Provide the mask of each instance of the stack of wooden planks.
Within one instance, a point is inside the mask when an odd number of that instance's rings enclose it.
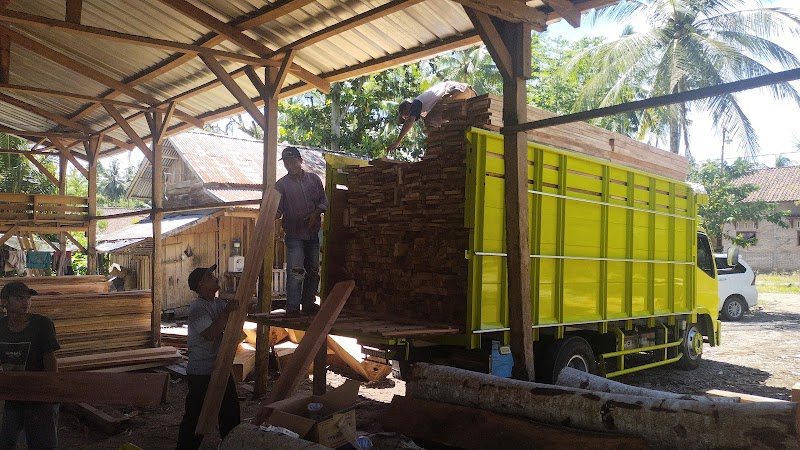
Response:
[[[55,354],[60,357],[126,350],[149,347],[152,339],[151,322],[152,301],[150,290],[107,293],[92,293],[61,295],[37,295],[32,298],[31,312],[45,315],[53,320],[61,349]]]
[[[678,155],[635,140],[620,134],[582,122],[576,122],[533,130],[527,132],[530,141],[595,157],[651,173],[685,181],[688,174],[688,160]],[[455,102],[447,106],[443,115],[450,120],[450,125],[472,126],[498,132],[503,125],[502,114],[503,105],[502,98],[491,95],[484,95],[462,102]],[[527,121],[535,121],[558,116],[551,112],[528,105],[527,112]]]
[[[181,354],[173,347],[166,346],[157,348],[144,348],[122,351],[65,357],[61,356],[57,357],[59,370],[63,372],[78,371],[101,371],[105,370],[112,371],[132,368],[139,369],[149,367],[164,366],[176,363],[182,359]]]
[[[105,293],[109,292],[109,284],[105,276],[99,275],[79,275],[77,276],[49,276],[0,278],[0,288],[11,282],[18,281],[22,281],[30,288],[35,290],[41,295],[75,294],[94,293]]]
[[[464,101],[456,101],[446,105],[443,114],[448,121],[440,127],[427,130],[426,151],[422,161],[413,163],[383,160],[373,161],[371,166],[345,168],[347,190],[338,190],[333,194],[335,203],[347,205],[342,215],[332,216],[331,236],[335,236],[335,243],[329,255],[329,281],[357,279],[356,287],[344,309],[359,314],[410,321],[435,323],[463,329],[467,321],[467,298],[468,265],[463,252],[469,247],[469,229],[465,227],[467,129],[474,127],[498,131],[502,126],[502,99],[486,95]],[[529,140],[677,179],[685,179],[688,171],[687,159],[582,122],[530,131]],[[552,113],[528,107],[528,121],[551,117]]]
[[[466,142],[462,130],[443,127],[440,132],[429,134],[428,151],[423,161],[415,163],[377,162],[372,166],[348,168],[345,223],[347,244],[342,255],[345,277],[359,281],[346,306],[346,310],[363,311],[400,318],[421,319],[463,327],[466,304],[463,300],[466,296],[467,264],[463,251],[467,248],[469,230],[464,227]],[[440,159],[439,154],[448,154]]]

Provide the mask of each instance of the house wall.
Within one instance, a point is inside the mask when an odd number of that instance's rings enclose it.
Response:
[[[763,273],[780,272],[791,272],[800,271],[800,208],[789,201],[778,205],[779,209],[790,211],[790,216],[784,221],[790,228],[782,228],[777,225],[764,221],[760,221],[754,224],[742,222],[725,225],[725,231],[732,234],[740,234],[750,232],[754,232],[758,241],[755,245],[740,250],[740,256],[757,272]],[[726,248],[731,244],[726,241]]]

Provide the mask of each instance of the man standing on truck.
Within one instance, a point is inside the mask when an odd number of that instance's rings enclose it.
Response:
[[[46,316],[30,313],[31,297],[38,293],[20,281],[14,281],[5,285],[0,292],[0,303],[8,315],[0,319],[0,371],[34,371],[57,372],[57,361],[54,352],[59,349],[53,322]],[[0,449],[15,449],[20,432],[24,429],[28,448],[33,449],[53,449],[58,447],[57,431],[58,415],[58,404],[40,402],[18,401],[6,401],[0,433]]]
[[[302,156],[296,147],[288,146],[282,152],[282,160],[287,171],[286,175],[276,182],[275,188],[281,195],[278,213],[282,215],[282,225],[285,235],[287,269],[286,306],[286,314],[299,314],[302,305],[302,313],[312,315],[320,308],[315,302],[320,278],[320,243],[319,234],[321,226],[321,214],[327,210],[328,203],[321,179],[316,174],[302,170]]]
[[[426,130],[431,128],[440,126],[444,121],[442,115],[445,103],[450,100],[464,100],[475,97],[477,94],[472,87],[465,83],[453,81],[445,81],[436,84],[418,96],[413,101],[405,100],[398,107],[398,121],[402,126],[398,138],[387,148],[387,153],[391,154],[401,143],[415,122],[421,118],[424,123]]]

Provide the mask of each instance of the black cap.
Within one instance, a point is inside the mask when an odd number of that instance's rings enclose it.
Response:
[[[197,290],[199,283],[207,274],[212,273],[216,270],[217,266],[216,263],[210,267],[206,268],[197,268],[192,271],[188,277],[188,285],[191,290],[197,292]]]
[[[25,297],[34,295],[38,295],[38,292],[34,290],[29,288],[24,282],[18,281],[14,281],[7,284],[0,291],[0,299],[6,300],[12,297]]]
[[[301,155],[299,151],[296,147],[290,146],[289,147],[285,147],[282,152],[282,156],[279,160],[289,159],[294,158],[298,158],[302,159]]]

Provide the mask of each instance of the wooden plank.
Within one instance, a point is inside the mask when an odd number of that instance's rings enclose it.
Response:
[[[261,403],[259,411],[256,416],[255,423],[260,425],[268,415],[266,410],[268,404],[287,398],[293,394],[299,384],[301,375],[307,373],[313,359],[322,345],[327,339],[327,335],[336,318],[355,287],[355,281],[349,280],[337,283],[322,303],[321,308],[315,316],[311,325],[300,342],[286,370],[282,372],[265,401]]]
[[[99,428],[103,431],[110,434],[117,434],[130,424],[131,417],[126,414],[117,413],[113,415],[106,412],[96,407],[86,403],[64,403],[61,407],[93,425]]]
[[[709,396],[732,398],[738,398],[740,403],[772,402],[787,402],[787,400],[783,400],[748,394],[739,393],[716,389],[712,389],[704,392]]]
[[[142,374],[106,374],[87,372],[0,372],[0,400],[36,401],[58,403],[82,403],[132,405],[147,406],[157,405],[166,399],[169,375],[165,373]]]
[[[796,383],[792,388],[791,393],[791,397],[792,401],[800,403],[800,383]]]
[[[647,442],[641,438],[618,434],[591,432],[539,423],[525,418],[503,415],[481,409],[395,395],[387,412],[381,420],[384,430],[402,433],[416,440],[432,442],[469,450],[496,450],[532,448],[578,448],[588,450],[624,449],[628,450],[649,448]]]
[[[245,266],[242,278],[238,285],[235,298],[238,303],[237,310],[229,316],[226,326],[226,330],[242,330],[250,300],[255,292],[257,280],[261,272],[264,252],[267,247],[267,240],[274,230],[276,212],[280,199],[280,195],[274,188],[266,187],[263,194],[259,214],[245,260],[251,262]],[[206,434],[216,426],[216,418],[219,410],[230,373],[230,368],[240,341],[240,332],[224,333],[217,357],[196,430],[197,434]]]

